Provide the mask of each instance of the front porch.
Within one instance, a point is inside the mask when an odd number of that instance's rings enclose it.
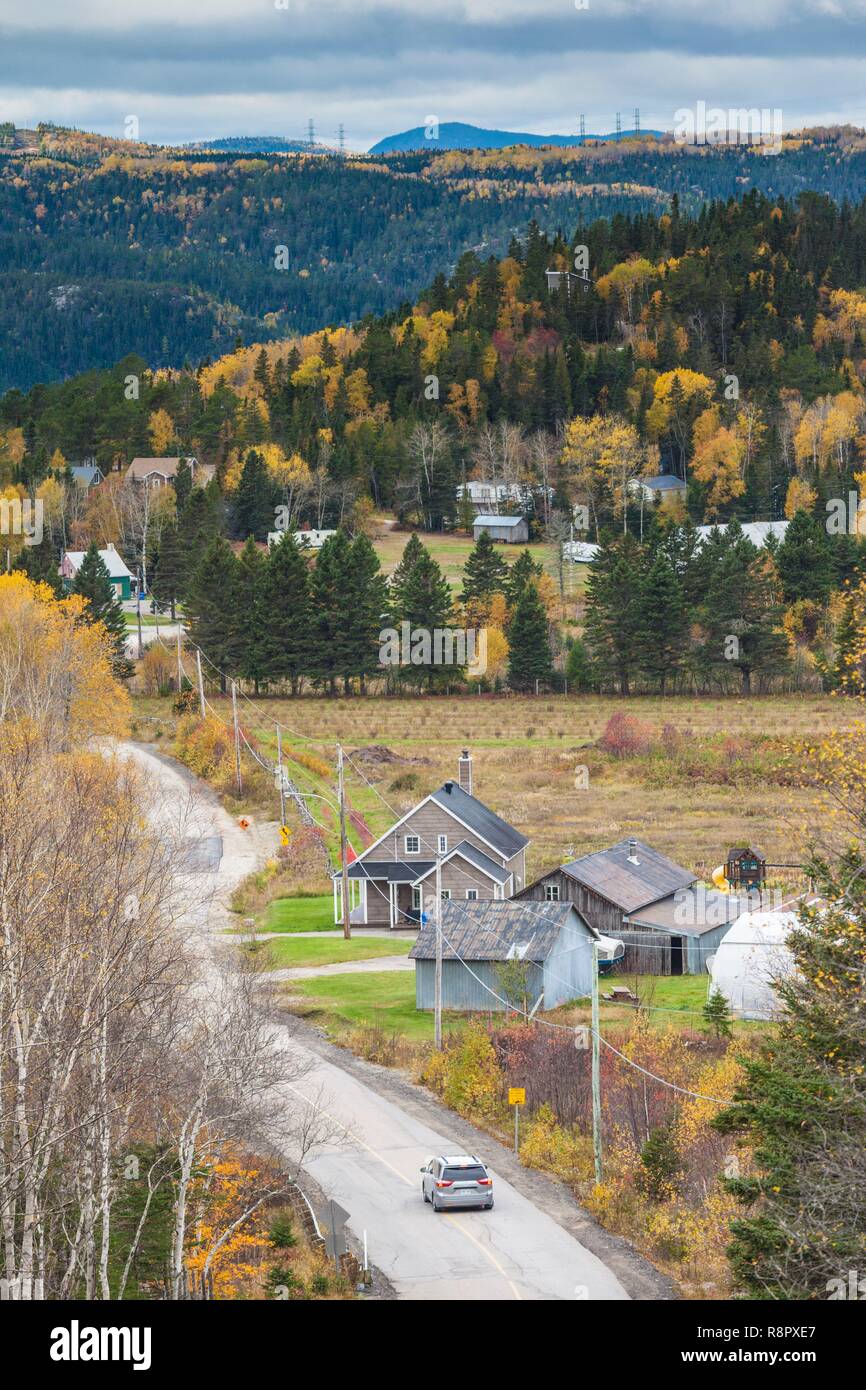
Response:
[[[421,890],[413,881],[428,872],[432,866],[424,862],[363,865],[357,862],[349,867],[350,920],[353,924],[389,927],[394,929],[418,925],[421,911]],[[342,922],[341,878],[338,873],[333,877],[334,893],[334,924]]]

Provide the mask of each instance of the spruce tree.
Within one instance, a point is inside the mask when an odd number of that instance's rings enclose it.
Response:
[[[639,658],[643,673],[654,683],[658,685],[661,695],[665,696],[667,684],[680,668],[687,648],[689,623],[680,583],[666,555],[660,549],[643,580],[639,602],[640,611]]]
[[[509,606],[513,609],[527,584],[542,574],[544,566],[539,562],[534,562],[529,549],[524,549],[510,567],[507,573],[505,583],[505,593]]]
[[[264,541],[275,526],[275,514],[276,492],[262,454],[253,449],[247,455],[238,484],[232,509],[235,532],[239,537],[253,536],[256,540]]]
[[[485,622],[489,613],[490,601],[494,593],[504,592],[508,571],[508,566],[496,548],[488,532],[483,529],[465,564],[463,588],[460,597],[470,624],[482,626]]]
[[[576,638],[568,650],[565,668],[565,675],[570,691],[582,693],[594,689],[596,682],[595,675],[592,662],[585,644],[582,639]]]
[[[350,619],[348,638],[349,651],[348,673],[359,680],[360,688],[364,693],[367,677],[381,673],[379,662],[380,631],[388,624],[388,588],[374,548],[366,536],[359,534],[352,543],[349,556],[348,572],[349,586],[344,600]]]
[[[180,460],[173,484],[175,493],[177,515],[181,513],[187,504],[193,489],[193,474],[185,457]]]
[[[779,1020],[755,1053],[746,1050],[739,1059],[745,1075],[731,1106],[714,1120],[721,1132],[742,1136],[754,1153],[755,1175],[729,1178],[726,1184],[742,1202],[745,1214],[731,1224],[733,1239],[728,1252],[737,1286],[748,1296],[765,1300],[849,1298],[848,1270],[861,1271],[866,1231],[863,1196],[866,1187],[866,996],[863,985],[863,961],[866,954],[866,865],[855,847],[834,864],[819,860],[811,865],[821,903],[800,909],[800,925],[785,938],[795,969],[775,976],[780,1008]]]
[[[551,680],[553,673],[547,614],[535,584],[527,583],[519,598],[508,628],[509,656],[508,682],[513,690],[534,691],[536,683],[545,684]]]
[[[435,630],[451,626],[453,606],[450,588],[439,566],[414,533],[406,546],[400,561],[393,574],[390,589],[391,609],[394,623],[398,629],[404,622],[409,624],[410,639],[414,643],[416,657],[419,653],[419,645],[410,635],[418,632],[420,641],[426,639],[431,645],[431,661],[416,660],[393,673],[406,684],[416,684],[425,680],[431,686],[457,674],[454,668],[437,665],[432,647]]]
[[[163,528],[151,574],[151,591],[161,609],[169,608],[172,621],[176,620],[177,601],[180,596],[185,570],[184,550],[176,524],[171,524]]]
[[[108,569],[101,557],[96,543],[92,543],[85,554],[70,590],[85,599],[87,606],[85,616],[87,622],[102,624],[109,636],[112,656],[112,668],[117,678],[127,678],[132,672],[133,666],[126,653],[127,627],[122,604],[112,583]]]
[[[351,583],[351,561],[350,544],[345,532],[339,531],[324,543],[318,552],[310,580],[311,620],[312,638],[308,671],[315,679],[327,685],[331,693],[335,694],[338,679],[342,678],[347,689],[353,663],[351,632],[353,618],[348,599]]]
[[[188,584],[185,603],[192,641],[220,674],[220,689],[225,694],[227,687],[227,678],[238,675],[242,649],[241,632],[242,620],[237,608],[238,562],[226,539],[219,535],[208,546]]]
[[[586,641],[594,663],[602,679],[616,682],[622,695],[631,694],[631,683],[640,670],[640,645],[642,634],[643,569],[644,557],[640,545],[629,535],[612,538],[604,535],[600,549],[591,565],[587,586],[586,613]]]
[[[48,535],[44,534],[40,542],[35,545],[24,545],[15,560],[14,568],[24,572],[32,582],[46,584],[58,598],[63,595],[63,585],[60,577],[53,546]]]
[[[811,600],[823,605],[828,601],[833,585],[833,571],[832,554],[828,536],[823,527],[805,511],[800,509],[795,514],[788,526],[785,536],[776,553],[775,560],[785,603],[791,604],[801,600]]]
[[[721,546],[714,557],[708,589],[701,614],[705,637],[701,657],[706,669],[720,676],[728,669],[739,672],[743,694],[751,694],[754,675],[773,678],[786,674],[789,664],[788,642],[780,626],[782,613],[775,590],[776,578],[771,559],[757,550],[743,533],[738,522],[731,522],[725,533]]]
[[[268,682],[290,681],[293,694],[297,695],[302,677],[310,671],[312,657],[311,648],[312,636],[308,564],[297,545],[294,533],[287,531],[270,550],[263,579],[261,598],[263,624],[262,647],[262,679]]]
[[[255,694],[259,694],[261,684],[266,678],[266,618],[263,600],[267,559],[253,538],[249,537],[238,559],[235,603],[239,630],[238,674],[254,683]]]

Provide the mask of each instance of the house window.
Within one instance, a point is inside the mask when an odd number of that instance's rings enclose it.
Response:
[[[408,854],[418,854],[420,851],[420,838],[416,835],[406,835],[404,840],[405,846],[405,852]]]
[[[416,911],[421,909],[421,889],[417,886],[412,886],[412,909]]]
[[[451,899],[451,889],[441,889],[441,898],[443,901]]]
[[[440,834],[438,837],[438,852],[441,854],[447,853],[448,843],[447,835]]]
[[[478,890],[473,888],[466,890],[466,899],[470,901],[476,901],[478,898]]]
[[[550,902],[560,902],[560,886],[557,884],[545,884],[545,901]]]

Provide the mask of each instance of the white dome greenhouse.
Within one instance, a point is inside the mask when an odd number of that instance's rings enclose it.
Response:
[[[800,923],[797,914],[789,911],[768,911],[742,914],[723,937],[711,962],[711,989],[717,989],[726,997],[733,1016],[746,1019],[769,1020],[778,1016],[781,1007],[772,982],[794,973],[794,962],[791,952],[785,943],[789,932]]]

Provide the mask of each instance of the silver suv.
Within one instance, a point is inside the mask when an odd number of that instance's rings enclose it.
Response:
[[[492,1177],[483,1162],[475,1155],[441,1155],[431,1159],[425,1167],[421,1167],[423,1200],[432,1204],[435,1213],[453,1207],[475,1207],[490,1210],[494,1205]]]

